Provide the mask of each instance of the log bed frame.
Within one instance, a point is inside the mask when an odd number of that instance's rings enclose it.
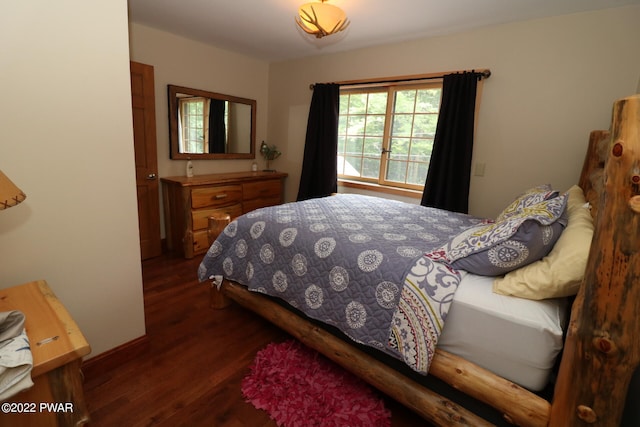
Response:
[[[640,361],[640,261],[640,95],[615,101],[610,131],[592,131],[579,183],[592,207],[595,229],[584,279],[573,306],[553,398],[551,402],[462,358],[437,349],[429,373],[465,394],[494,408],[510,423],[523,426],[618,426],[622,417],[628,387],[632,376]],[[213,286],[210,295],[212,308],[224,308],[232,300],[272,322],[308,346],[318,351],[431,422],[442,426],[485,426],[491,424],[460,405],[415,382],[371,356],[259,294],[249,292],[243,286],[225,280],[219,291]],[[210,218],[211,236],[216,236],[230,219]]]

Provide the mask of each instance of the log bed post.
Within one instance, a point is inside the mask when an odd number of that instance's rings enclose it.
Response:
[[[551,409],[549,426],[618,426],[622,417],[629,382],[640,360],[640,94],[616,101],[614,105],[608,156],[605,168],[605,190],[601,195],[593,240],[584,279],[573,310]]]

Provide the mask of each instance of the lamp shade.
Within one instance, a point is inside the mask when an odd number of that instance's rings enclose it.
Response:
[[[307,3],[299,7],[298,15],[296,21],[302,30],[319,38],[342,31],[348,27],[349,22],[344,11],[337,7],[323,2]]]
[[[20,203],[25,200],[26,196],[1,170],[0,173],[0,211],[16,205]]]

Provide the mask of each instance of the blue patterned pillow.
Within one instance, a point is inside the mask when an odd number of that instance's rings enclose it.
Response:
[[[516,233],[508,239],[486,250],[474,253],[451,263],[452,268],[464,270],[475,274],[487,276],[499,276],[539,260],[549,253],[560,236],[566,225],[559,220],[549,225],[543,225],[533,220],[528,220],[521,224]]]
[[[515,199],[500,213],[496,219],[496,221],[500,221],[520,212],[525,208],[558,196],[560,192],[552,190],[551,185],[545,184],[530,189],[521,194]]]
[[[564,213],[568,196],[562,195],[539,203],[527,206],[496,222],[474,226],[457,235],[446,244],[426,254],[431,259],[445,263],[454,269],[462,269],[475,274],[490,276],[501,275],[538,260],[548,254],[559,237],[567,223]]]

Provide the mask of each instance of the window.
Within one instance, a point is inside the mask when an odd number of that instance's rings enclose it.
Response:
[[[338,135],[338,174],[340,178],[374,183],[382,185],[422,190],[425,182],[432,150],[440,105],[442,85],[441,81],[424,82],[413,84],[348,88],[341,88]]]
[[[199,97],[192,97],[179,100],[180,112],[180,131],[182,136],[183,152],[194,153],[204,153],[209,151],[205,149],[205,136],[206,124],[208,120],[207,99]]]
[[[184,98],[179,100],[179,105],[180,111],[179,116],[180,148],[182,153],[209,153],[209,128],[210,114],[216,115],[213,102],[223,103],[222,110],[225,114],[220,118],[224,132],[222,145],[227,146],[229,124],[230,116],[229,101],[215,100],[199,97]],[[238,104],[233,106],[239,112],[238,117],[246,117],[251,114],[250,109],[248,105],[249,112],[248,113],[243,105]],[[240,116],[241,108],[244,112],[244,116]],[[226,152],[226,149],[220,152]]]

